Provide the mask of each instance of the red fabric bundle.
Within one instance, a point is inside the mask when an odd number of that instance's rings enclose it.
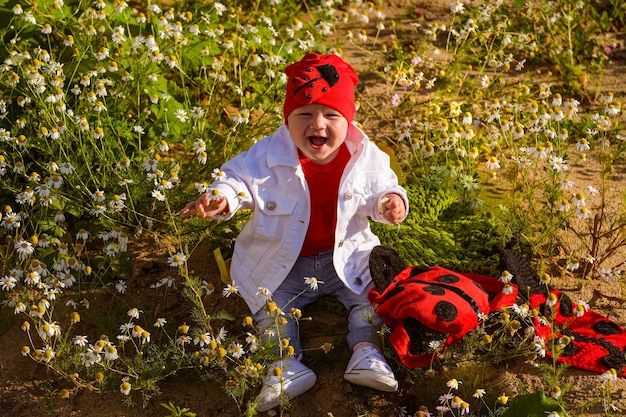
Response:
[[[492,277],[470,273],[458,273],[439,267],[423,268],[408,266],[380,293],[376,287],[372,288],[368,294],[369,300],[385,323],[393,329],[389,339],[398,354],[401,361],[405,366],[414,368],[428,365],[433,358],[432,354],[417,352],[411,348],[411,329],[407,326],[407,322],[416,323],[444,336],[445,340],[440,351],[461,339],[480,324],[484,316],[503,307],[514,305],[518,290],[516,285],[503,283]],[[507,284],[507,292],[503,292]]]
[[[558,361],[585,370],[602,373],[612,368],[621,376],[626,376],[626,362],[624,358],[624,352],[626,352],[626,330],[611,320],[591,310],[586,311],[579,317],[572,313],[576,310],[576,304],[568,305],[565,310],[561,302],[563,296],[556,290],[551,291],[557,298],[558,302],[552,307],[546,307],[547,296],[543,294],[535,294],[530,297],[530,303],[532,308],[541,310],[541,315],[534,318],[537,336],[541,337],[549,348],[551,338],[560,338],[563,334],[571,338],[571,343],[565,346],[558,356]],[[546,353],[551,355],[550,351],[546,348]]]

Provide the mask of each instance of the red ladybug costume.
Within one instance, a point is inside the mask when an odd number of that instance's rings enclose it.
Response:
[[[437,349],[441,353],[450,345],[458,341],[478,326],[486,315],[501,308],[514,304],[517,296],[517,286],[509,284],[505,293],[505,284],[494,278],[472,273],[458,273],[439,267],[423,267],[403,266],[403,262],[393,249],[383,246],[374,247],[370,259],[370,270],[376,286],[368,294],[368,298],[383,321],[393,329],[389,339],[404,366],[415,368],[427,365],[433,360],[433,354],[424,353],[430,350],[428,344],[437,340],[441,342]]]
[[[601,373],[614,368],[620,376],[626,376],[626,329],[610,319],[590,310],[577,314],[576,306],[567,295],[556,290],[550,290],[541,283],[537,274],[520,252],[510,248],[496,248],[503,268],[513,274],[515,285],[512,292],[506,294],[502,292],[504,284],[493,278],[475,274],[454,272],[438,267],[408,267],[393,249],[383,246],[374,248],[370,257],[370,270],[375,286],[368,294],[369,299],[384,322],[393,329],[389,338],[401,361],[406,367],[419,367],[427,365],[434,359],[434,354],[424,353],[431,350],[430,342],[439,341],[439,352],[443,352],[447,346],[458,341],[480,323],[482,317],[490,312],[513,304],[518,294],[540,313],[533,318],[537,336],[543,339],[546,347],[552,346],[551,341],[565,335],[572,340],[559,352],[558,361],[585,370]],[[555,295],[557,302],[553,305],[546,303],[551,293]],[[549,349],[545,353],[552,355]]]
[[[511,244],[504,248],[495,248],[500,256],[502,266],[512,274],[520,289],[520,294],[525,296],[532,308],[538,310],[539,314],[534,319],[536,334],[543,339],[547,347],[551,346],[550,340],[565,335],[572,340],[559,353],[557,360],[562,363],[568,364],[577,368],[594,372],[601,373],[614,368],[620,376],[626,376],[626,331],[624,327],[605,317],[591,310],[583,311],[579,317],[576,313],[576,306],[567,295],[556,290],[549,290],[546,286],[541,284],[538,275],[530,266],[528,262],[518,251],[513,250]],[[547,301],[550,294],[555,294],[556,302],[554,306],[548,306]],[[551,356],[549,348],[546,353]]]

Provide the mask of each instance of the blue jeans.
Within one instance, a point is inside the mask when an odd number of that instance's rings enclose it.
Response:
[[[301,351],[298,323],[289,316],[289,312],[292,307],[302,310],[322,296],[327,295],[333,296],[344,305],[349,312],[347,341],[350,349],[360,342],[369,342],[380,345],[379,337],[376,332],[382,322],[373,309],[367,298],[367,292],[373,286],[373,282],[360,294],[356,294],[346,287],[337,275],[333,263],[333,254],[331,250],[316,255],[298,258],[294,266],[286,278],[272,295],[272,299],[284,312],[287,323],[281,327],[277,335],[280,339],[289,338],[291,347],[293,346],[297,356]],[[265,307],[253,316],[256,323],[261,329],[268,329],[274,325],[274,321],[269,315]],[[317,290],[312,289],[305,281],[305,277],[315,277],[319,282]]]

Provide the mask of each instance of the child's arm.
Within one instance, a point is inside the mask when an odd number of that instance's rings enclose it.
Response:
[[[393,193],[389,193],[384,196],[380,201],[379,206],[379,210],[384,219],[389,222],[393,224],[397,224],[401,222],[405,217],[406,213],[406,209],[404,201],[400,195]]]
[[[223,197],[219,200],[212,199],[206,192],[195,201],[189,202],[183,209],[180,214],[180,218],[184,218],[195,215],[202,218],[211,217],[223,212],[228,211],[228,204],[227,199]]]

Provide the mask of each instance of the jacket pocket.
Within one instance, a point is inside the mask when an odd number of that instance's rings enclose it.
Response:
[[[293,217],[297,207],[298,199],[292,195],[278,192],[269,190],[259,190],[256,210],[253,218],[255,225],[255,239],[274,240],[283,236],[289,232],[290,224],[294,221]]]
[[[379,175],[375,172],[363,172],[356,174],[354,184],[354,192],[360,195],[364,198],[368,198],[375,191],[376,185],[378,181]]]

